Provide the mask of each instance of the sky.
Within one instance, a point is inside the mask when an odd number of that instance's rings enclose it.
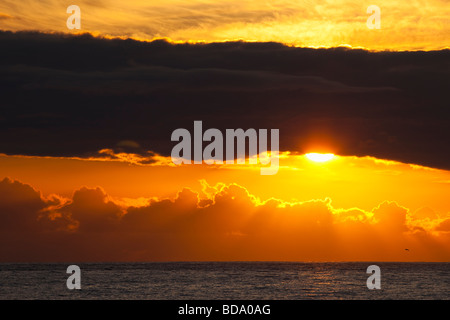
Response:
[[[450,150],[450,114],[448,100],[450,53],[448,49],[449,7],[446,1],[377,1],[381,11],[381,29],[369,29],[366,24],[369,2],[353,1],[77,1],[81,11],[81,30],[68,30],[66,25],[68,1],[2,1],[0,2],[0,182],[0,262],[139,261],[450,261]],[[174,165],[170,154],[176,144],[170,134],[179,127],[194,133],[194,121],[202,121],[204,129],[279,129],[279,168],[274,175],[261,175],[262,164],[192,164]],[[306,153],[334,153],[329,161],[317,162]]]
[[[173,0],[159,1],[137,0],[124,1],[116,0],[97,0],[93,1],[81,0],[70,2],[63,0],[26,0],[22,1],[4,0],[0,5],[0,19],[3,29],[16,31],[21,30],[39,30],[49,32],[66,32],[66,8],[73,3],[81,7],[83,31],[105,36],[131,37],[136,39],[149,40],[156,38],[167,38],[174,41],[211,42],[232,40],[259,41],[274,41],[297,46],[318,47],[334,47],[342,45],[378,50],[390,49],[395,50],[437,50],[448,47],[449,22],[450,10],[447,0],[388,0],[366,1],[344,0],[246,0],[242,1],[230,0]],[[369,15],[366,9],[371,5],[377,5],[381,11],[382,28],[376,31],[367,29],[366,22]]]

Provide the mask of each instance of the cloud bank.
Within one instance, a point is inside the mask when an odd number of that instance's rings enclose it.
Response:
[[[344,155],[371,156],[448,169],[450,130],[447,91],[450,51],[412,52],[372,52],[342,48],[326,49],[293,48],[276,43],[252,43],[236,42],[201,44],[171,44],[164,41],[142,42],[130,40],[107,40],[86,35],[80,36],[0,32],[0,91],[1,97],[0,134],[9,138],[0,140],[0,152],[8,154],[55,156],[92,156],[105,149],[118,153],[147,154],[151,152],[164,156],[170,155],[171,148],[170,137],[172,131],[178,128],[192,129],[194,120],[202,120],[205,128],[280,128],[280,151],[306,152],[321,149]]]
[[[0,184],[0,211],[1,241],[0,256],[2,262],[45,261],[124,261],[241,260],[340,261],[348,260],[407,261],[448,261],[450,257],[449,226],[450,216],[437,216],[425,211],[416,217],[407,209],[394,202],[384,202],[369,211],[353,208],[334,208],[330,198],[300,202],[286,202],[275,199],[262,201],[247,191],[244,187],[234,184],[218,184],[212,187],[205,182],[203,192],[195,192],[186,188],[180,191],[174,199],[148,198],[147,203],[139,206],[131,205],[113,199],[101,188],[81,188],[75,191],[70,200],[54,195],[46,197],[29,185],[5,178]]]

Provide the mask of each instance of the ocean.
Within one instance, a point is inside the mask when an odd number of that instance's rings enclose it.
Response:
[[[70,300],[197,300],[304,300],[313,299],[326,300],[330,299],[373,300],[385,299],[402,300],[408,299],[431,300],[450,300],[450,263],[343,262],[337,263],[262,262],[153,262],[149,263],[90,263],[16,264],[4,263],[0,264],[0,300],[53,300],[57,299]],[[79,265],[81,272],[81,290],[69,290],[65,284],[69,276],[66,272],[67,267],[72,264]],[[381,289],[368,290],[366,282],[369,276],[366,272],[368,265],[376,265],[380,267],[381,275],[380,281]]]

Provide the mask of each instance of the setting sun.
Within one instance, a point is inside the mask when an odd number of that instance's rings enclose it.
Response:
[[[305,155],[309,160],[320,163],[328,161],[334,158],[334,154],[330,153],[323,154],[321,153],[309,153]]]

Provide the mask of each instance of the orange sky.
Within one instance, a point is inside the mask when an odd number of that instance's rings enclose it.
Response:
[[[242,39],[249,41],[273,41],[307,47],[330,47],[347,45],[375,50],[436,50],[448,47],[449,22],[450,8],[447,0],[380,0],[376,1],[328,0],[311,1],[307,0],[274,0],[266,1],[248,0],[244,1],[228,0],[170,0],[162,1],[136,0],[122,1],[118,0],[98,1],[79,0],[75,3],[81,8],[82,32],[89,32],[98,35],[150,40],[156,38],[167,38],[177,41],[204,41],[209,42]],[[77,32],[68,30],[66,26],[68,2],[59,0],[25,1],[3,0],[0,4],[0,29],[9,30],[39,30],[45,32]],[[367,17],[367,7],[374,4],[381,8],[381,30],[369,30],[366,25]]]
[[[0,155],[0,242],[0,262],[63,261],[167,261],[190,260],[377,261],[450,261],[450,171],[441,170],[369,157],[338,156],[324,163],[314,162],[302,155],[288,152],[281,154],[279,171],[274,175],[261,175],[259,165],[192,165],[174,166],[169,158],[154,155],[152,165],[144,164],[148,158],[134,154],[114,154],[113,150],[103,149],[96,158],[70,158]],[[377,50],[438,50],[448,47],[450,7],[447,0],[380,0],[376,2],[343,0],[272,0],[268,1],[206,0],[178,0],[156,1],[135,0],[77,1],[81,9],[81,30],[68,30],[66,26],[68,2],[58,0],[1,0],[0,5],[0,30],[69,33],[87,32],[102,37],[117,37],[144,40],[163,38],[178,42],[218,42],[242,39],[246,41],[273,41],[300,47],[326,47],[347,46]],[[381,8],[381,30],[367,29],[367,7],[373,3]],[[19,117],[12,127],[26,128]],[[429,74],[418,67],[416,77]],[[36,101],[36,108],[44,107],[46,100]],[[314,77],[301,74],[302,81],[309,81]],[[34,87],[25,81],[16,87]]]
[[[450,261],[450,172],[371,158],[337,157],[325,163],[315,163],[302,155],[283,154],[280,160],[280,169],[276,175],[263,176],[256,165],[230,165],[219,167],[204,165],[187,165],[176,167],[164,164],[149,166],[132,164],[120,161],[101,161],[72,159],[0,156],[0,176],[11,178],[1,182],[0,206],[14,212],[3,217],[3,240],[15,243],[13,252],[7,248],[1,249],[2,261],[34,259],[39,260],[103,260],[107,261],[128,260],[150,261],[157,260],[273,260],[316,261],[369,260],[402,261]]]

